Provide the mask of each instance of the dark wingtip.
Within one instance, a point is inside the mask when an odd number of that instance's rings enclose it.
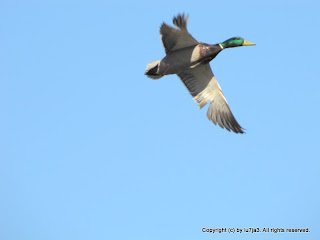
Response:
[[[182,14],[178,14],[177,16],[173,18],[173,24],[181,29],[186,29],[187,27],[187,20],[188,22],[189,15],[185,15],[183,12]]]
[[[234,133],[241,134],[246,134],[245,130],[244,132],[245,129],[240,126],[240,129],[239,127],[238,132],[236,132]]]
[[[243,134],[246,132],[244,131],[245,129],[241,127],[239,123],[238,123],[234,117],[233,116],[233,120],[232,117],[230,123],[231,127],[230,125],[232,131],[237,134]]]
[[[237,134],[243,134],[245,133],[244,128],[242,128],[233,115],[230,109],[228,107],[229,112],[224,112],[219,110],[215,112],[213,112],[212,107],[213,107],[212,102],[211,105],[209,107],[207,114],[208,119],[214,123],[216,126],[217,124],[223,129],[225,129],[230,132],[231,131]]]

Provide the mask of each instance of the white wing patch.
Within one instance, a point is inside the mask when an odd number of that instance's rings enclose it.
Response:
[[[220,127],[225,128],[229,131],[231,130],[236,133],[244,133],[242,128],[236,120],[232,113],[219,85],[210,68],[209,64],[203,64],[178,74],[178,75],[189,91],[195,101],[197,102],[200,109],[204,107],[207,103],[211,103],[208,109],[207,115],[208,119],[212,121],[215,125],[219,124]]]

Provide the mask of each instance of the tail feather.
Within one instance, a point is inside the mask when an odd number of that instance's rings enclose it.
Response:
[[[157,61],[150,62],[147,66],[145,73],[145,75],[146,75],[150,78],[154,79],[158,79],[162,77],[162,75],[160,75],[157,73],[158,71],[159,64],[161,60],[157,60]]]

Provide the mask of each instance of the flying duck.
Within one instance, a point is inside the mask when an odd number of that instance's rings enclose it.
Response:
[[[165,50],[166,55],[163,59],[151,62],[147,66],[145,74],[152,79],[158,79],[166,75],[173,74],[177,74],[191,94],[193,98],[197,103],[200,109],[204,107],[207,103],[211,103],[207,112],[207,118],[215,124],[229,131],[231,130],[236,133],[244,134],[244,130],[239,124],[232,113],[219,84],[214,76],[210,67],[209,62],[213,59],[223,50],[227,48],[256,45],[238,37],[233,37],[221,43],[211,45],[197,41],[187,30],[188,15],[180,14],[173,18],[173,24],[178,28],[175,28],[163,23],[160,28],[161,39]]]

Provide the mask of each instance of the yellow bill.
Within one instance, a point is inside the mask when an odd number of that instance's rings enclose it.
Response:
[[[252,46],[257,44],[249,42],[245,40],[244,39],[243,46]]]

